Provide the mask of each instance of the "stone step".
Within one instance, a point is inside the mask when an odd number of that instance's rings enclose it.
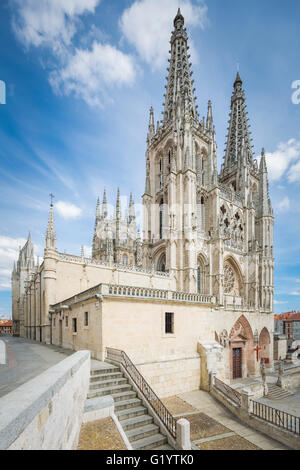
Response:
[[[125,432],[132,429],[146,425],[152,424],[154,420],[152,416],[146,414],[146,415],[139,416],[125,420],[122,421],[122,427]]]
[[[167,438],[161,434],[157,434],[152,436],[136,441],[132,443],[132,446],[134,450],[150,450],[157,447],[161,446],[167,443]]]
[[[97,368],[97,367],[91,369],[91,375],[103,374],[113,372],[115,371],[116,372],[120,370],[119,367],[112,365],[107,364],[107,367],[101,367]]]
[[[268,398],[275,399],[287,398],[293,395],[293,394],[288,391],[281,388],[275,385],[268,385]]]
[[[159,428],[157,425],[153,424],[149,424],[149,425],[142,426],[138,428],[136,428],[126,431],[126,434],[130,442],[132,443],[136,441],[140,440],[159,434]]]
[[[121,401],[115,403],[115,410],[116,412],[124,410],[130,408],[140,406],[142,402],[140,399],[136,398],[134,398],[130,399]]]
[[[159,451],[166,451],[166,450],[170,451],[174,451],[174,450],[169,444],[165,444],[165,445],[153,448],[152,450]]]
[[[123,376],[124,375],[120,372],[109,372],[111,373],[97,374],[96,374],[90,377],[90,382],[95,382],[99,381],[112,379],[117,378],[122,378]]]
[[[116,413],[117,416],[122,426],[122,422],[125,420],[129,420],[128,419],[147,414],[147,410],[145,407],[141,406],[136,406],[138,407],[124,409],[117,412]]]
[[[125,378],[115,378],[113,379],[106,380],[94,382],[93,381],[90,385],[90,390],[104,388],[109,388],[107,387],[112,386],[117,385],[115,386],[123,385],[127,383],[128,385],[128,380]]]
[[[124,385],[120,385],[112,386],[108,388],[102,388],[90,390],[88,394],[88,398],[92,398],[97,397],[110,395],[114,396],[114,394],[116,394],[127,391],[130,391],[132,388],[130,384],[126,384]]]
[[[112,396],[114,400],[115,404],[116,402],[132,399],[137,397],[137,393],[136,392],[132,390],[128,390],[128,391],[117,393],[112,394]]]

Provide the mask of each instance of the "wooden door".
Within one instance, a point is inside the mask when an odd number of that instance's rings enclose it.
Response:
[[[242,349],[240,348],[236,348],[232,350],[233,360],[233,379],[237,379],[242,378]]]

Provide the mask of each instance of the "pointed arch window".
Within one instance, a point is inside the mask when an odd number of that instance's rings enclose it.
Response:
[[[162,199],[160,204],[159,219],[159,232],[160,240],[164,239],[163,238],[163,201]]]
[[[159,171],[160,175],[159,173],[160,183],[160,189],[164,188],[163,187],[163,170],[162,159],[160,159],[159,167]]]
[[[202,278],[201,268],[199,267],[198,266],[197,273],[197,290],[198,294],[201,294],[202,292],[201,284]]]
[[[157,266],[157,270],[158,272],[162,272],[165,273],[166,271],[166,255],[164,254],[162,254],[159,259],[158,262]]]

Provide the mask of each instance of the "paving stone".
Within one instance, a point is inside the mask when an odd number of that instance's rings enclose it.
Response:
[[[82,426],[78,446],[78,450],[126,450],[126,447],[112,418],[108,418],[85,424]]]
[[[257,450],[261,450],[260,448],[241,437],[237,435],[230,437],[199,444],[198,447],[202,450]]]
[[[190,412],[192,413],[197,411],[198,410],[180,398],[176,396],[172,396],[174,397],[169,397],[162,400],[162,401],[167,408],[173,415],[177,415]]]
[[[231,430],[225,427],[221,424],[216,421],[203,413],[199,413],[195,414],[187,415],[176,418],[181,419],[182,417],[186,419],[190,422],[191,430],[191,440],[193,441],[218,435],[222,435],[231,432]]]

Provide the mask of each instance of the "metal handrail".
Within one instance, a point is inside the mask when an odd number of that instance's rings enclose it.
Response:
[[[214,386],[217,390],[221,392],[231,400],[237,405],[241,408],[241,394],[237,391],[232,388],[231,387],[220,380],[216,378],[215,378],[214,382]]]
[[[252,415],[274,425],[278,427],[286,430],[300,437],[300,417],[291,414],[277,408],[274,408],[263,403],[251,400],[253,405],[252,408]]]
[[[139,389],[149,404],[154,410],[157,414],[173,438],[176,439],[176,419],[172,415],[153,390],[132,362],[125,352],[117,349],[111,348],[106,348],[106,358],[114,362],[121,364]]]

